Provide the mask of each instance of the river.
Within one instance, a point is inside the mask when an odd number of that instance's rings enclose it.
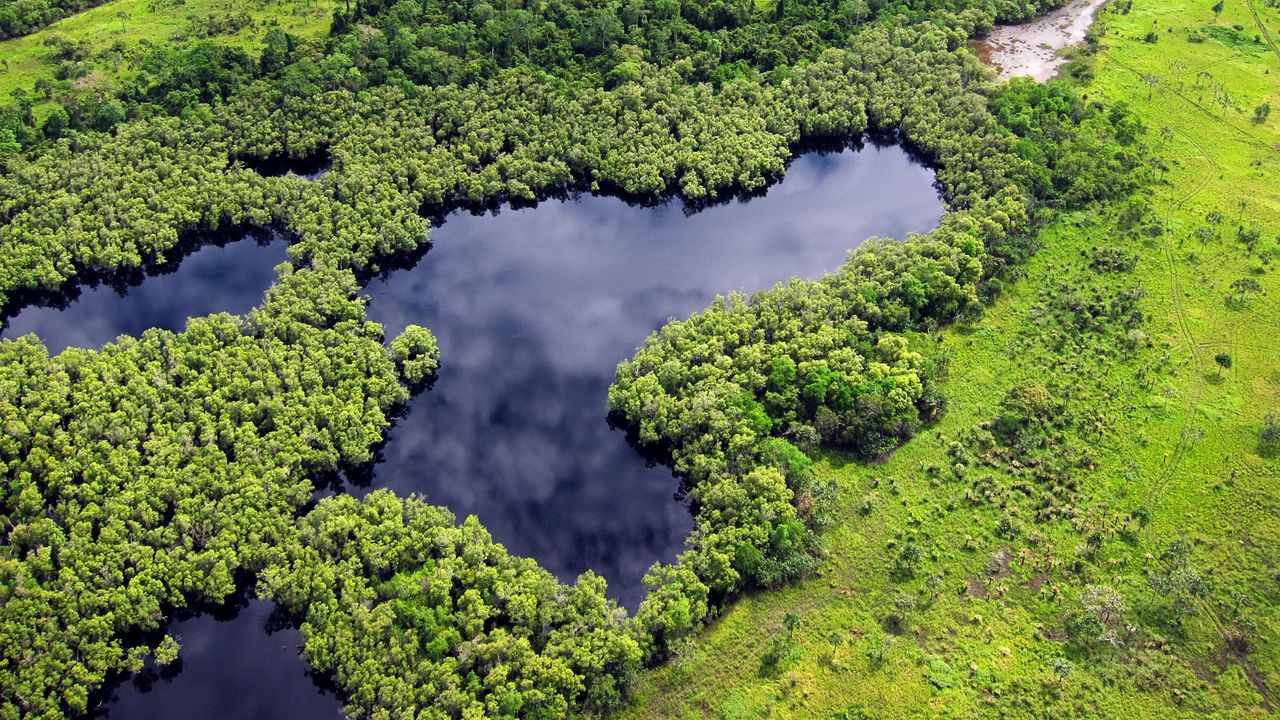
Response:
[[[998,26],[971,45],[980,59],[997,70],[1002,79],[1020,76],[1028,76],[1040,82],[1048,81],[1056,75],[1067,60],[1061,51],[1084,41],[1088,30],[1097,14],[1108,0],[1073,0],[1057,10],[1025,23]]]

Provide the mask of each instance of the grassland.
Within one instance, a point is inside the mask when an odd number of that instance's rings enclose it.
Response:
[[[8,60],[0,69],[0,96],[7,97],[15,89],[31,90],[40,79],[52,80],[58,75],[59,64],[47,42],[56,38],[84,45],[88,73],[75,81],[81,86],[114,82],[114,78],[127,76],[148,45],[168,41],[177,37],[196,37],[213,22],[233,31],[218,33],[214,39],[221,43],[257,49],[263,34],[275,26],[302,38],[320,37],[327,32],[333,3],[328,0],[112,0],[52,24],[33,34],[0,42],[0,56]],[[240,28],[237,19],[245,17],[252,21]]]
[[[1098,100],[1127,102],[1142,114],[1151,144],[1167,168],[1135,212],[1126,198],[1103,210],[1059,217],[1042,231],[1043,248],[981,322],[940,334],[952,354],[945,419],[882,463],[865,464],[830,455],[819,465],[842,489],[841,521],[827,536],[829,556],[818,575],[798,585],[744,598],[665,665],[641,677],[625,718],[1273,717],[1280,712],[1280,462],[1259,443],[1266,415],[1280,407],[1280,116],[1255,124],[1254,108],[1265,101],[1280,107],[1280,54],[1268,39],[1280,37],[1280,11],[1261,2],[1227,0],[1219,18],[1205,2],[1136,0],[1129,14],[1103,13],[1104,35],[1085,93]],[[976,441],[1010,389],[1028,382],[1041,382],[1066,408],[1045,446],[1022,463],[1000,458]],[[1112,587],[1124,600],[1112,642],[1099,641],[1077,629],[1086,586]],[[1203,582],[1175,612],[1166,549],[1178,538],[1192,543],[1186,564]],[[1124,306],[1134,287],[1143,319],[1135,325],[1089,309]],[[1102,269],[1100,248],[1117,248],[1134,266],[1125,272]],[[1233,282],[1255,280],[1259,289],[1226,303]]]

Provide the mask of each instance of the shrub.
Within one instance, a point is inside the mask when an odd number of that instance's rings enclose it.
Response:
[[[1121,643],[1117,631],[1122,625],[1122,621],[1127,608],[1124,598],[1109,585],[1087,585],[1081,594],[1079,610],[1073,622],[1074,633],[1081,639],[1087,642],[1102,642],[1115,645]]]
[[[1260,435],[1260,442],[1264,454],[1273,455],[1280,449],[1280,415],[1273,411],[1267,414],[1264,420],[1264,425]]]

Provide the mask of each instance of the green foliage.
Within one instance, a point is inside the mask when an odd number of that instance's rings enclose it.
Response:
[[[439,365],[439,352],[435,337],[426,329],[417,325],[409,325],[402,334],[398,336],[391,342],[390,349],[391,358],[396,364],[398,373],[403,383],[410,387],[420,387],[433,377]]]
[[[1091,265],[1094,269],[1110,272],[1128,272],[1134,269],[1137,259],[1133,253],[1114,247],[1101,247],[1094,249]]]
[[[765,11],[750,3],[678,4],[514,5],[364,2],[337,14],[324,46],[269,32],[259,57],[217,41],[154,45],[110,88],[84,90],[86,48],[71,39],[48,46],[66,72],[40,92],[58,107],[39,123],[33,96],[19,92],[0,114],[0,309],[77,282],[161,262],[191,233],[240,224],[283,227],[295,237],[291,264],[254,314],[194,319],[184,333],[150,332],[94,352],[72,350],[51,359],[34,338],[0,342],[0,465],[7,534],[0,556],[0,651],[28,661],[0,667],[0,693],[20,717],[85,713],[90,691],[145,656],[123,639],[158,627],[171,609],[226,598],[241,576],[261,574],[261,589],[303,618],[309,660],[339,683],[356,714],[390,718],[411,708],[492,717],[558,717],[590,713],[616,703],[641,657],[661,658],[674,640],[699,628],[734,592],[797,578],[815,567],[831,486],[814,479],[809,454],[821,443],[873,457],[888,453],[940,413],[943,358],[928,351],[927,333],[957,318],[976,318],[998,282],[1031,253],[1030,216],[1037,204],[1076,205],[1130,189],[1143,178],[1135,117],[1123,107],[1090,105],[1063,87],[994,90],[961,43],[976,28],[1034,13],[1038,3],[779,3]],[[326,500],[300,519],[316,474],[368,460],[395,406],[435,371],[439,356],[430,332],[413,326],[384,349],[379,327],[365,321],[353,270],[373,271],[382,259],[425,247],[428,225],[418,211],[451,202],[528,198],[575,183],[649,196],[675,191],[696,202],[765,186],[805,138],[847,138],[870,130],[897,131],[933,164],[952,209],[937,231],[902,242],[870,241],[827,279],[787,283],[753,297],[722,297],[709,310],[665,327],[620,368],[608,400],[646,442],[668,447],[697,510],[697,529],[677,563],[655,566],[646,578],[651,590],[630,624],[591,574],[566,588],[528,561],[509,557],[472,519],[459,527],[445,511],[387,495]],[[1135,298],[1073,296],[1053,307],[1055,318],[1089,327],[1130,312]],[[334,157],[334,170],[319,182],[259,175],[242,161],[317,154]],[[153,650],[157,662],[171,661],[179,649],[170,637]]]
[[[1062,80],[1041,84],[1025,78],[1015,78],[1000,88],[991,101],[992,111],[1003,125],[1019,137],[1013,149],[1025,163],[1011,166],[1022,176],[1022,182],[1046,201],[1057,205],[1078,206],[1089,202],[1126,196],[1150,175],[1136,142],[1142,124],[1127,105],[1118,103],[1109,108],[1084,102],[1075,88]]]
[[[1160,566],[1148,573],[1148,581],[1151,589],[1158,619],[1168,625],[1176,626],[1195,611],[1197,601],[1208,594],[1209,589],[1202,575],[1188,563],[1192,547],[1187,541],[1179,539],[1172,542],[1160,556]]]
[[[1247,197],[1268,241],[1275,225],[1273,169],[1265,159],[1278,138],[1273,127],[1249,125],[1247,113],[1205,109],[1190,81],[1175,94],[1170,72],[1205,70],[1197,86],[1257,102],[1273,88],[1274,55],[1249,57],[1220,46],[1168,42],[1184,27],[1198,27],[1209,18],[1208,4],[1134,2],[1130,18],[1103,11],[1107,52],[1096,57],[1097,78],[1079,92],[1093,101],[1131,100],[1136,114],[1171,126],[1156,152],[1163,158],[1162,185],[1133,193],[1148,200],[1132,221],[1111,222],[1126,211],[1127,197],[1110,198],[1108,208],[1054,213],[1021,280],[975,324],[942,330],[942,343],[954,349],[947,416],[891,456],[866,464],[839,452],[815,453],[815,473],[838,482],[840,529],[825,535],[827,556],[816,579],[778,593],[752,593],[680,652],[679,673],[666,666],[645,674],[623,718],[695,717],[731,692],[771,698],[773,717],[824,718],[853,703],[886,716],[1145,717],[1268,715],[1277,656],[1268,626],[1275,614],[1274,459],[1257,451],[1262,414],[1275,406],[1274,352],[1262,339],[1276,335],[1275,273],[1231,242],[1201,244],[1187,237],[1222,198]],[[756,680],[759,628],[786,609],[803,608],[806,624],[852,634],[884,615],[897,589],[910,593],[937,573],[948,590],[916,611],[910,626],[919,636],[901,641],[885,661],[873,629],[854,653],[833,653],[823,631],[801,640],[809,653],[779,682]],[[1147,571],[1162,569],[1162,544],[1183,532],[1196,541],[1192,559],[1209,587],[1194,616],[1175,627],[1156,617]],[[1038,380],[1063,407],[1056,420],[1005,445],[991,421],[1005,392],[1027,380]],[[1074,624],[1081,588],[1109,584],[1129,601],[1113,646]],[[937,549],[914,579],[898,579],[888,572],[906,540]],[[1245,307],[1224,313],[1221,294],[1234,277],[1253,276],[1264,289]],[[928,681],[928,662],[935,654],[959,672],[957,685],[942,691]],[[1137,259],[1131,270],[1112,271],[1109,258],[1093,259],[1098,246],[1114,247]],[[1230,382],[1204,382],[1220,349],[1234,357]],[[1155,19],[1176,33],[1156,46],[1141,41]],[[1227,6],[1226,22],[1252,23],[1246,3]],[[1148,97],[1144,74],[1165,76],[1164,91]],[[1021,529],[1016,538],[991,532],[1006,519]],[[1262,2],[1253,2],[1261,24],[1275,17]],[[1058,657],[1075,665],[1065,677],[1054,672]],[[797,677],[803,692],[788,697],[785,682]],[[874,516],[859,516],[862,500],[873,500]],[[1007,563],[986,562],[1007,548]]]
[[[1227,306],[1237,308],[1247,306],[1252,299],[1263,292],[1262,286],[1256,279],[1248,277],[1234,279],[1228,287],[1228,291],[1224,299]]]
[[[360,502],[346,495],[327,499],[301,519],[299,531],[263,573],[263,591],[302,617],[307,659],[350,691],[347,710],[357,717],[391,711],[436,717],[549,718],[575,717],[616,704],[630,676],[639,668],[640,648],[628,632],[625,612],[604,596],[605,582],[588,571],[572,586],[563,586],[532,560],[510,556],[472,517],[457,526],[448,511],[378,490]]]
[[[944,690],[949,688],[956,687],[959,682],[955,676],[954,671],[946,661],[939,657],[933,657],[928,660],[927,665],[926,680],[938,690]]]
[[[1121,632],[1123,628],[1124,617],[1127,611],[1127,605],[1122,595],[1108,585],[1088,585],[1083,590],[1079,599],[1079,610],[1075,617],[1073,628],[1079,639],[1085,642],[1093,642],[1106,643],[1114,645],[1122,642]]]
[[[1270,455],[1273,455],[1280,451],[1280,413],[1274,411],[1268,412],[1264,420],[1263,428],[1260,434],[1260,443],[1264,452]]]
[[[4,3],[0,7],[0,39],[22,36],[33,32],[66,16],[100,4],[104,0],[24,0]]]
[[[407,398],[382,347],[378,326],[366,322],[351,273],[308,269],[284,276],[263,307],[243,319],[222,315],[193,320],[182,334],[153,330],[94,352],[73,349],[51,359],[34,336],[0,342],[0,420],[7,429],[0,456],[6,479],[0,508],[10,532],[0,554],[0,656],[31,661],[0,668],[5,697],[20,698],[30,717],[85,712],[86,691],[132,665],[123,637],[131,631],[157,629],[170,608],[221,601],[236,589],[235,575],[260,569],[294,536],[293,516],[312,496],[311,474],[369,460],[392,407]],[[170,638],[155,649],[157,662],[173,658],[176,648]]]
[[[831,715],[829,720],[867,720],[868,716],[859,705],[852,705]]]
[[[162,666],[168,666],[177,660],[180,652],[180,646],[177,640],[171,635],[166,635],[157,646],[154,652],[154,656],[156,664]]]
[[[1059,680],[1063,680],[1070,676],[1075,666],[1070,660],[1064,657],[1058,656],[1050,659],[1050,670]]]

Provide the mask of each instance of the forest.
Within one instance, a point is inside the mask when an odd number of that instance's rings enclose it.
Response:
[[[0,318],[73,289],[162,264],[204,231],[243,227],[279,229],[290,238],[289,260],[252,313],[193,318],[183,331],[154,330],[95,349],[50,354],[35,336],[0,340],[0,510],[8,529],[0,548],[0,718],[84,716],[123,675],[179,658],[181,641],[163,630],[175,610],[221,603],[244,587],[279,604],[303,631],[306,662],[336,687],[352,718],[594,718],[627,707],[654,668],[669,667],[745,597],[769,596],[818,577],[832,552],[827,538],[870,516],[844,513],[848,488],[828,470],[833,455],[872,466],[924,439],[952,412],[956,356],[944,333],[982,327],[1037,265],[1063,218],[1116,217],[1125,238],[1158,237],[1165,223],[1147,198],[1171,170],[1156,153],[1170,137],[1130,103],[1088,88],[1089,59],[1078,60],[1080,79],[998,81],[966,44],[998,23],[1029,19],[1056,3],[1007,0],[545,1],[335,3],[327,36],[311,39],[270,27],[255,48],[220,42],[217,32],[151,45],[118,59],[110,78],[86,46],[56,35],[44,42],[56,78],[15,90],[0,110]],[[895,138],[933,167],[948,210],[936,230],[904,240],[870,239],[828,277],[792,280],[751,296],[729,292],[703,311],[663,326],[622,363],[601,409],[677,473],[696,523],[677,560],[650,568],[645,599],[632,614],[607,597],[605,581],[591,571],[565,585],[531,559],[511,555],[477,520],[389,491],[315,498],[319,478],[371,461],[397,413],[448,361],[429,328],[414,325],[392,338],[367,318],[361,288],[385,266],[430,247],[431,216],[457,205],[536,200],[568,188],[697,205],[767,187],[805,143],[872,134]],[[1029,382],[1007,391],[995,417],[954,442],[945,466],[977,504],[999,493],[977,467],[1043,469],[1025,485],[1044,523],[1060,520],[1072,475],[1094,461],[1062,433],[1077,419],[1071,391]],[[1087,329],[1137,352],[1144,347],[1142,289],[1120,284],[1045,299],[1037,326],[1063,349]],[[0,7],[0,38],[29,34],[83,6],[15,0]],[[1201,598],[1184,546],[1168,546],[1155,579],[1171,595]],[[320,180],[258,172],[265,162],[323,157],[332,167]],[[1115,638],[1117,599],[1095,588],[1086,633]],[[1087,254],[1093,270],[1122,277],[1138,255],[1102,250]],[[920,543],[894,543],[898,571],[912,579],[927,561]],[[1027,520],[1018,516],[1002,531],[1012,539]],[[1102,364],[1109,351],[1071,350]],[[909,623],[913,599],[889,625]],[[1262,295],[1241,284],[1238,303]]]
[[[26,35],[44,27],[53,22],[98,4],[89,0],[12,0],[0,8],[0,38],[8,38]]]

